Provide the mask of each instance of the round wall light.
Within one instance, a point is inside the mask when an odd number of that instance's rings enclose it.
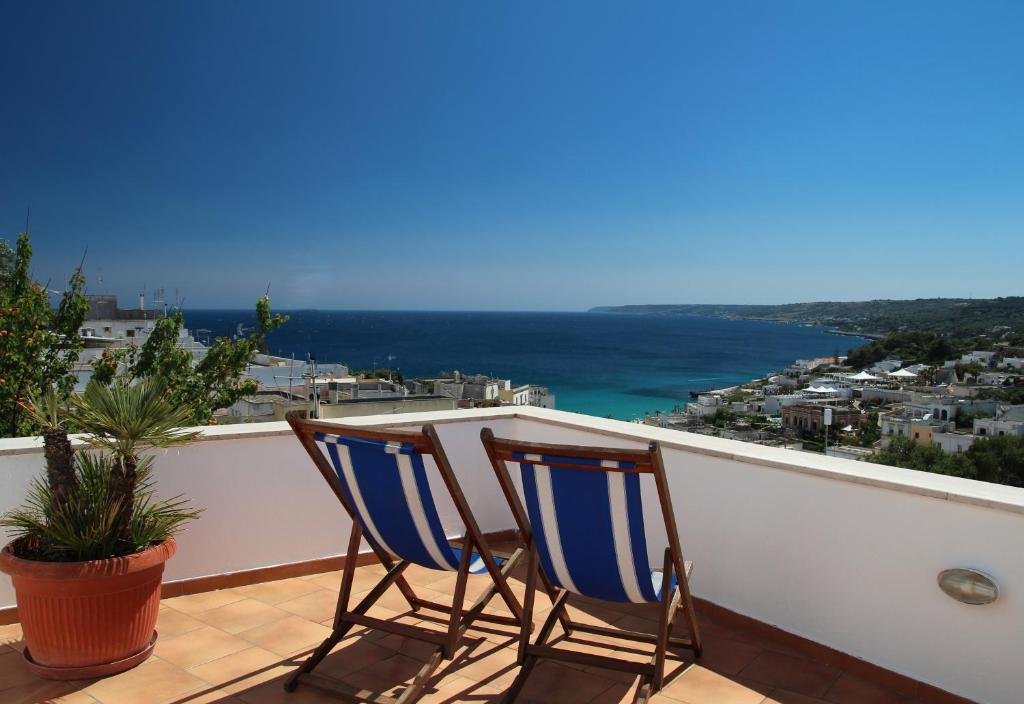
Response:
[[[944,593],[959,602],[971,605],[983,605],[992,603],[997,599],[999,592],[998,587],[993,578],[979,571],[966,568],[955,568],[942,571],[938,576],[938,584]]]

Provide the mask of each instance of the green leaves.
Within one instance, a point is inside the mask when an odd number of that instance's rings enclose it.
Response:
[[[892,438],[888,447],[873,454],[868,458],[871,462],[1013,486],[1024,486],[1024,436],[1007,436],[976,439],[964,453],[945,454],[938,445],[921,445],[906,437],[897,436]]]
[[[0,242],[0,361],[0,437],[15,437],[35,434],[40,426],[20,403],[52,385],[60,401],[67,399],[74,386],[73,367],[83,346],[79,331],[88,310],[88,302],[83,294],[84,278],[77,269],[70,278],[56,310],[52,309],[47,289],[30,278],[32,251],[29,235],[20,234],[14,250],[5,242]]]
[[[185,320],[182,311],[177,310],[166,317],[158,319],[153,332],[142,346],[105,353],[93,366],[93,381],[103,385],[158,377],[165,383],[169,399],[173,404],[188,407],[191,416],[185,425],[201,425],[211,423],[216,410],[230,406],[240,398],[254,394],[258,389],[258,383],[245,376],[246,368],[258,352],[265,351],[267,335],[287,321],[287,316],[271,315],[269,299],[265,296],[258,299],[256,307],[257,326],[248,336],[237,340],[218,338],[199,362],[194,363],[190,352],[177,346]]]
[[[74,561],[104,559],[134,553],[159,543],[180,531],[184,523],[199,516],[199,511],[191,509],[180,496],[165,500],[155,500],[152,479],[152,457],[147,457],[137,466],[138,482],[133,501],[128,541],[124,540],[116,525],[124,500],[112,490],[115,461],[112,456],[94,452],[79,452],[77,456],[76,489],[72,495],[56,502],[47,484],[40,481],[33,481],[26,505],[0,519],[0,526],[10,528],[15,538],[15,552],[21,558],[51,561]]]
[[[183,426],[187,426],[191,418],[191,409],[172,402],[163,378],[150,377],[131,385],[120,380],[108,386],[91,382],[82,395],[72,398],[72,417],[80,431],[89,434],[88,442],[95,447],[109,451],[118,459],[136,459],[141,451],[151,448],[164,448],[189,442],[197,437],[198,432],[179,430]]]

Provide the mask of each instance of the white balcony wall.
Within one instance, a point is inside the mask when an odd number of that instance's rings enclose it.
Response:
[[[513,524],[478,438],[481,427],[491,426],[498,435],[549,442],[643,448],[651,439],[661,442],[684,550],[696,564],[692,587],[698,597],[980,702],[1017,704],[1024,689],[1024,672],[1016,665],[1024,645],[1024,561],[1019,557],[1024,538],[1024,490],[1010,488],[541,409],[518,408],[443,412],[349,419],[363,426],[435,422],[466,495],[485,532],[509,528]],[[180,537],[178,553],[167,566],[169,581],[326,557],[344,551],[349,523],[328,488],[284,423],[212,429],[204,441],[158,456],[157,477],[164,495],[186,493],[207,512]],[[42,471],[42,455],[28,440],[0,441],[0,512],[21,503],[30,478]],[[994,576],[1002,592],[996,604],[981,607],[963,606],[943,594],[935,584],[939,570],[959,566],[974,567]],[[0,577],[0,609],[14,604],[14,595],[7,577]],[[651,542],[664,544],[657,514],[650,511]],[[449,510],[444,512],[446,527],[458,531],[458,518]]]

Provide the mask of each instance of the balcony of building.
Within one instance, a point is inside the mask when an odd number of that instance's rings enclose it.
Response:
[[[349,421],[368,426],[397,427],[434,423],[483,531],[506,537],[512,522],[478,438],[483,426],[507,437],[550,442],[643,448],[652,438],[661,442],[685,555],[696,564],[691,584],[706,639],[702,660],[672,658],[674,677],[655,702],[748,702],[948,702],[970,700],[995,704],[1019,703],[1024,681],[1018,662],[1023,643],[1024,601],[1018,598],[1024,570],[1018,551],[1024,535],[1024,490],[542,409],[509,408],[366,417]],[[250,702],[307,702],[331,700],[309,687],[287,695],[280,681],[329,630],[349,524],[347,518],[285,423],[210,428],[200,442],[158,455],[157,478],[165,494],[186,493],[206,513],[179,538],[179,552],[168,564],[156,655],[135,670],[94,682],[54,683],[36,679],[24,668],[13,590],[5,576],[0,581],[0,667],[0,702]],[[495,702],[516,673],[514,633],[499,626],[472,630],[466,644],[432,681],[423,702]],[[368,690],[396,693],[417,669],[420,645],[392,636],[357,631],[341,643],[321,671]],[[572,702],[630,702],[636,684],[623,675],[553,664],[538,668],[519,701]],[[29,480],[42,469],[42,453],[35,440],[0,440],[0,512],[22,502]],[[937,588],[939,571],[968,566],[993,576],[1001,589],[999,599],[985,607],[960,604]],[[639,630],[653,629],[655,614],[645,608],[577,600],[577,617]],[[409,581],[440,602],[451,593],[452,575],[412,568]],[[429,623],[430,613],[411,613],[397,591],[378,604],[379,616]],[[630,644],[589,636],[578,646],[627,658],[647,657]],[[356,578],[364,591],[378,579],[382,569],[364,554]]]

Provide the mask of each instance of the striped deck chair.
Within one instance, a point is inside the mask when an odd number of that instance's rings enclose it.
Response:
[[[480,434],[529,554],[523,623],[531,623],[538,576],[554,586],[553,608],[532,644],[527,629],[521,629],[519,648],[520,672],[504,699],[513,702],[539,658],[603,667],[641,676],[634,702],[644,702],[664,684],[666,650],[669,646],[687,648],[699,658],[702,648],[687,580],[693,563],[684,563],[660,451],[653,441],[646,451],[543,444],[496,438],[488,427]],[[656,635],[573,622],[566,609],[570,594],[608,601],[634,603],[661,603]],[[653,644],[656,648],[649,662],[632,662],[580,652],[546,643],[558,621],[569,637],[575,631]],[[668,540],[661,569],[653,569],[649,563],[640,486],[643,475],[653,475]],[[688,633],[686,639],[672,634],[676,612],[681,605]]]
[[[285,689],[292,692],[300,681],[336,694],[347,700],[403,703],[416,701],[442,659],[451,659],[466,629],[476,620],[521,627],[523,611],[505,578],[524,552],[520,549],[507,558],[494,555],[472,514],[433,427],[425,424],[421,432],[375,431],[304,419],[298,414],[288,414],[289,424],[353,521],[332,633],[285,682]],[[355,624],[433,644],[437,647],[397,700],[353,688],[312,671]],[[449,614],[446,632],[372,618],[365,613],[393,583],[401,591],[413,611],[425,609]],[[401,573],[411,564],[458,573],[451,606],[418,598]],[[388,573],[353,608],[349,606],[360,541],[364,537]],[[427,475],[436,468],[466,528],[457,548],[445,536]],[[468,609],[463,609],[468,575],[488,573],[492,583]],[[484,613],[484,608],[496,593],[501,596],[513,616]],[[425,456],[433,457],[434,463],[424,463]]]

